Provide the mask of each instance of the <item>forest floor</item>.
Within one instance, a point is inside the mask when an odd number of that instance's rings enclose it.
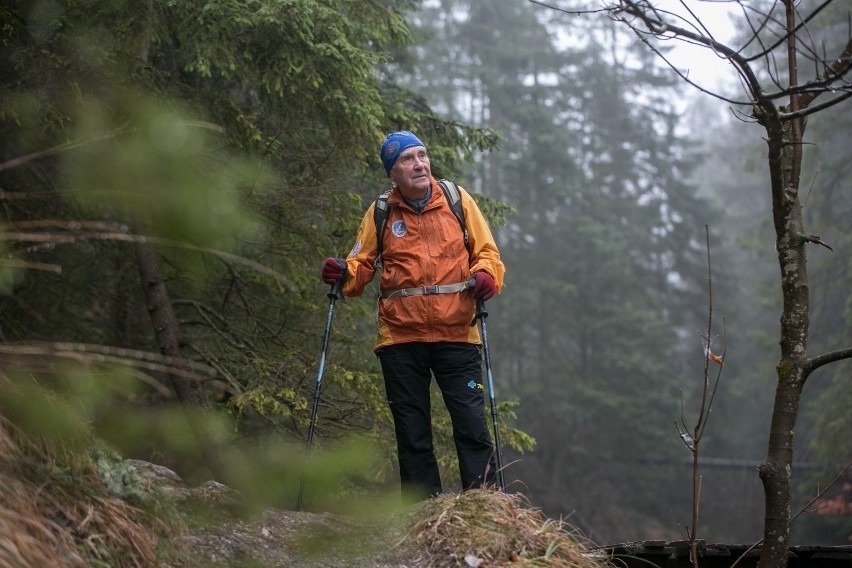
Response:
[[[610,565],[595,554],[591,554],[568,533],[562,524],[547,519],[520,495],[485,489],[443,494],[392,512],[353,515],[291,511],[270,508],[248,514],[239,507],[239,495],[223,485],[212,482],[190,489],[171,470],[144,462],[133,462],[134,466],[149,487],[156,486],[176,505],[183,530],[164,539],[172,550],[167,565],[172,568],[226,567],[255,568],[417,568],[550,566],[554,568],[597,568]]]
[[[401,568],[408,565],[404,559],[394,560],[394,546],[402,535],[384,522],[324,513],[314,513],[278,510],[268,510],[250,519],[242,519],[228,514],[199,521],[198,517],[188,519],[188,533],[180,537],[176,543],[182,550],[179,560],[170,566],[183,568],[208,566],[227,567],[350,568]]]
[[[84,568],[90,566],[189,568],[412,568],[505,567],[600,568],[608,565],[598,552],[589,552],[562,523],[547,519],[520,494],[510,494],[490,488],[443,494],[388,510],[381,500],[371,500],[371,511],[301,512],[254,505],[241,493],[213,480],[191,487],[169,468],[144,461],[109,459],[112,454],[94,451],[95,459],[86,452],[74,470],[57,468],[40,446],[26,444],[24,453],[17,444],[23,437],[12,438],[0,422],[0,452],[0,552],[0,566],[37,566],[41,568]]]
[[[181,521],[170,525],[182,527],[179,532],[160,537],[169,550],[167,565],[174,568],[218,567],[263,568],[283,567],[296,568],[397,568],[407,564],[394,560],[403,553],[393,549],[403,536],[402,519],[388,515],[358,516],[276,509],[247,510],[239,494],[226,486],[213,482],[190,488],[177,474],[165,467],[137,460],[127,460],[141,478],[146,491],[154,491],[165,496],[173,505]]]

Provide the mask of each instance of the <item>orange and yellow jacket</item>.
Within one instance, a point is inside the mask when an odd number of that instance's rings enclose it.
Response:
[[[392,191],[388,199],[389,214],[383,237],[379,293],[426,286],[455,284],[467,281],[475,272],[485,271],[493,277],[497,293],[502,289],[505,268],[487,222],[473,199],[463,188],[459,187],[469,239],[470,254],[465,246],[462,229],[437,182],[433,177],[431,196],[423,211],[419,213],[406,204],[397,191]],[[393,344],[409,342],[461,342],[481,344],[478,326],[470,327],[475,315],[475,301],[470,289],[455,293],[420,295],[378,299],[378,334],[375,350]],[[360,225],[355,244],[346,260],[348,274],[342,289],[343,296],[359,296],[376,273],[377,241],[374,217],[375,201],[367,210]]]

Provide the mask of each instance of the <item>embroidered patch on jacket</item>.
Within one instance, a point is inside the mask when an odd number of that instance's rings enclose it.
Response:
[[[349,255],[349,258],[355,258],[360,251],[362,247],[362,243],[360,240],[356,242]]]
[[[392,225],[391,229],[393,234],[398,237],[402,237],[406,235],[407,231],[407,228],[403,220],[396,220]]]
[[[467,386],[472,389],[485,391],[483,385],[472,380],[467,384]]]

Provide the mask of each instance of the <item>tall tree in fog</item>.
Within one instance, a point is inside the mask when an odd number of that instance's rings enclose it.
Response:
[[[647,2],[620,0],[609,4],[608,14],[645,38],[654,50],[660,44],[650,41],[677,38],[704,46],[727,58],[737,73],[746,96],[737,102],[751,108],[748,118],[762,128],[768,148],[768,172],[782,302],[780,333],[780,356],[776,369],[777,380],[767,455],[759,469],[765,495],[764,535],[760,561],[760,568],[784,568],[788,561],[792,501],[791,493],[794,435],[804,387],[812,373],[823,366],[852,357],[852,347],[838,348],[836,340],[826,347],[827,351],[815,356],[808,356],[811,323],[809,278],[806,262],[807,245],[828,246],[824,240],[806,229],[801,209],[808,196],[802,167],[807,120],[814,114],[847,101],[852,95],[847,77],[852,67],[852,40],[847,33],[834,42],[835,37],[816,33],[821,17],[831,18],[831,0],[820,2],[795,2],[791,0],[762,4],[739,2],[744,27],[755,31],[740,49],[716,41],[705,23],[693,18],[680,18]]]
[[[718,439],[730,457],[747,458],[765,452],[775,379],[768,371],[777,363],[778,336],[777,325],[782,298],[766,291],[776,289],[778,272],[772,219],[765,212],[771,209],[771,194],[765,190],[768,171],[764,147],[742,135],[742,120],[710,98],[700,97],[701,133],[717,159],[702,170],[701,180],[713,183],[712,189],[725,213],[719,226],[730,238],[725,249],[717,252],[716,287],[720,297],[730,297],[737,307],[727,312],[728,339],[734,350],[719,403],[714,407],[715,420],[742,432],[749,432],[748,436],[730,436]],[[809,251],[808,259],[811,311],[809,350],[815,352],[830,350],[839,341],[849,343],[851,287],[849,234],[844,229],[852,204],[852,194],[846,190],[850,176],[850,114],[843,104],[808,117],[803,155],[802,214],[807,227],[815,227],[834,251],[819,246]],[[847,434],[851,429],[849,377],[851,361],[846,361],[823,368],[802,393],[802,412],[796,424],[797,433],[795,462],[808,467],[793,467],[792,477],[794,501],[810,501],[815,487],[823,487],[837,475],[837,467],[852,461],[852,441]],[[837,516],[810,514],[800,516],[791,528],[791,543],[844,543],[849,536],[848,522]],[[825,17],[809,22],[810,29],[826,37],[826,45],[841,45],[847,37],[846,6],[836,2],[826,7]],[[728,404],[730,400],[746,402],[755,412],[743,413],[737,409],[743,404]],[[727,115],[728,119],[708,124],[707,115]],[[739,39],[753,36],[750,30],[739,30]],[[810,467],[820,462],[819,471]]]
[[[537,450],[506,473],[521,478],[538,503],[554,514],[578,509],[599,527],[613,528],[623,508],[654,508],[653,500],[624,479],[637,471],[631,462],[652,451],[656,456],[680,450],[672,441],[683,374],[667,360],[686,345],[700,357],[700,338],[685,335],[699,326],[704,303],[696,270],[704,264],[698,236],[703,229],[702,206],[683,185],[689,168],[683,158],[683,144],[674,133],[677,115],[663,94],[669,85],[651,65],[626,66],[587,30],[568,29],[569,45],[558,47],[557,30],[544,24],[527,5],[509,1],[479,2],[445,1],[422,13],[421,31],[435,36],[422,50],[418,77],[410,79],[440,108],[471,123],[496,129],[503,135],[500,151],[483,156],[461,182],[486,195],[502,198],[518,210],[498,236],[508,269],[505,294],[493,305],[492,333],[499,386],[522,400],[521,423],[539,439]],[[655,114],[650,124],[644,116],[651,108]]]

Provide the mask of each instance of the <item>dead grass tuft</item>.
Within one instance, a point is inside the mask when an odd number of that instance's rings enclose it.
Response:
[[[538,509],[531,508],[522,495],[479,489],[461,493],[440,495],[419,506],[408,518],[417,520],[396,547],[417,566],[428,566],[436,568],[455,567],[491,568],[511,567],[599,568],[609,565],[591,557],[584,548],[567,532],[565,523],[546,519]]]
[[[54,453],[55,449],[26,438],[7,421],[0,417],[0,485],[3,489],[0,493],[0,566],[36,566],[40,568],[109,566],[119,568],[147,568],[163,565],[157,556],[161,535],[180,533],[180,527],[170,526],[153,515],[109,493],[100,480],[93,462],[83,455]]]

